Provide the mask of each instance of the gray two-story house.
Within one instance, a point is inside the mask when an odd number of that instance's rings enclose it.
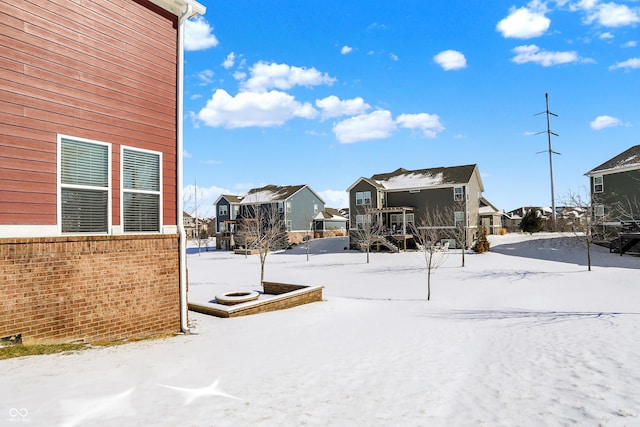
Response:
[[[616,236],[618,232],[630,230],[640,231],[640,145],[635,145],[584,174],[590,178],[591,203],[593,207],[593,218],[596,225],[595,234],[602,233],[605,239]]]
[[[219,250],[230,250],[234,247],[233,236],[236,222],[240,208],[241,196],[231,195],[220,195],[215,203],[216,209],[216,227],[215,231],[216,241],[216,248]]]
[[[230,250],[235,248],[237,227],[242,218],[252,216],[255,209],[259,208],[277,211],[280,220],[286,230],[289,243],[299,243],[312,235],[314,218],[325,209],[325,202],[307,185],[298,185],[286,186],[268,185],[264,187],[252,189],[242,196],[234,196],[226,195],[220,196],[216,202],[217,220],[217,249]]]
[[[420,227],[428,211],[446,213],[445,224],[441,224],[442,228],[453,228],[464,223],[468,234],[464,242],[455,242],[456,247],[469,246],[475,237],[480,221],[480,202],[484,188],[477,165],[473,164],[464,166],[442,167],[416,170],[408,170],[401,168],[389,173],[376,174],[368,178],[361,177],[348,188],[350,202],[349,209],[349,226],[355,233],[363,228],[366,222],[373,216],[380,225],[379,232],[399,248],[406,248],[416,244],[412,232],[416,226]],[[350,233],[352,247],[354,237]],[[491,229],[494,224],[487,224]],[[442,232],[445,240],[446,233]]]

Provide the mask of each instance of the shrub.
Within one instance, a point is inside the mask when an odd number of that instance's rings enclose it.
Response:
[[[531,209],[525,214],[520,223],[520,227],[523,232],[532,233],[539,232],[544,228],[545,222],[537,210]]]
[[[490,244],[487,238],[487,229],[483,226],[479,226],[479,234],[477,239],[472,248],[473,251],[477,253],[483,253],[489,251]]]

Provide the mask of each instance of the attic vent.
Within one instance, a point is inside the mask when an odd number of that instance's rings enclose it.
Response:
[[[411,189],[410,188],[409,193],[420,193],[420,189]]]

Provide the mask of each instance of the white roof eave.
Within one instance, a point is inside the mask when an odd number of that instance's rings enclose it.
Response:
[[[206,7],[194,0],[149,0],[154,4],[168,11],[177,16],[181,16],[184,11],[185,11],[187,6],[191,4],[191,12],[188,18],[191,18],[197,15],[203,15],[206,11]]]

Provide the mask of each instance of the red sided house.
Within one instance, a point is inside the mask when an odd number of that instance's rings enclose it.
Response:
[[[0,267],[0,338],[21,338],[25,343],[85,340],[120,339],[186,330],[186,278],[182,216],[182,83],[184,26],[187,18],[206,12],[204,6],[192,0],[96,0],[81,2],[66,0],[39,2],[15,0],[1,9],[2,31],[0,39]]]

